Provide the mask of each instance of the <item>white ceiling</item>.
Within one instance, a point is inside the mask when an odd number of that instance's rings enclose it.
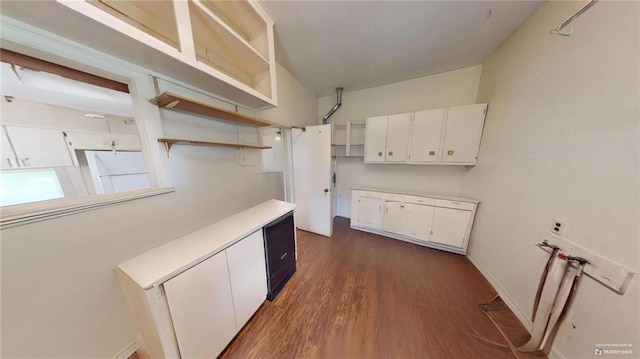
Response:
[[[290,71],[303,85],[319,95],[329,95],[335,93],[335,88],[341,86],[347,91],[377,86],[446,71],[480,64],[520,27],[529,18],[543,5],[545,1],[276,1],[262,0],[260,4],[275,22],[277,61]]]

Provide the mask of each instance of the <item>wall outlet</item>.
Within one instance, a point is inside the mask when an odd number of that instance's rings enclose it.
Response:
[[[565,226],[565,225],[563,222],[556,220],[555,219],[552,225],[552,233],[556,234],[557,235],[562,235],[563,230]]]

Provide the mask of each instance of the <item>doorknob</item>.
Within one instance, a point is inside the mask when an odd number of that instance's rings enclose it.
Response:
[[[327,189],[326,187],[324,190],[324,193],[328,193],[329,191],[328,187]]]

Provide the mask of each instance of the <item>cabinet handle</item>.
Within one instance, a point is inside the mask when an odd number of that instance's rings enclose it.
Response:
[[[24,158],[21,159],[22,166],[29,166],[29,158],[26,157]]]
[[[389,153],[388,153],[391,157],[393,155],[393,151],[389,151]]]
[[[452,150],[450,150],[446,153],[451,156],[452,155],[454,154],[454,151]]]
[[[435,151],[429,151],[429,155],[433,156],[434,154],[435,156]]]
[[[382,152],[378,152],[378,156],[382,156]]]
[[[12,158],[7,157],[6,160],[8,164],[9,167],[12,168],[14,167],[13,163],[11,159]]]

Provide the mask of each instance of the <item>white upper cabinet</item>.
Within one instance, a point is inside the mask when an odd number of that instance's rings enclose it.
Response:
[[[446,109],[442,108],[415,112],[411,130],[412,136],[409,152],[409,161],[418,163],[423,162],[436,162],[440,160],[442,151],[440,146],[441,140],[442,129],[446,114]]]
[[[486,111],[487,103],[474,105],[418,111],[419,112],[367,118],[366,126],[365,149],[365,163],[393,163],[455,165],[472,165],[476,164]]]
[[[10,169],[18,167],[17,159],[14,151],[9,141],[3,126],[0,126],[0,144],[1,146],[0,153],[2,156],[2,161],[0,161],[0,169]]]
[[[476,163],[484,122],[487,105],[485,104],[473,105],[449,108],[447,116],[443,150],[442,162],[459,163]]]
[[[27,127],[15,126],[6,126],[6,134],[10,140],[17,159],[17,167],[26,168],[60,167],[73,165],[73,160],[65,139],[63,131],[59,130]]]
[[[389,162],[406,162],[408,149],[409,136],[411,125],[411,113],[406,113],[402,114],[390,115],[388,118],[385,161]]]
[[[367,119],[365,133],[365,153],[364,162],[379,162],[381,163],[385,161],[387,134],[388,116],[380,116],[376,117],[371,117]]]

